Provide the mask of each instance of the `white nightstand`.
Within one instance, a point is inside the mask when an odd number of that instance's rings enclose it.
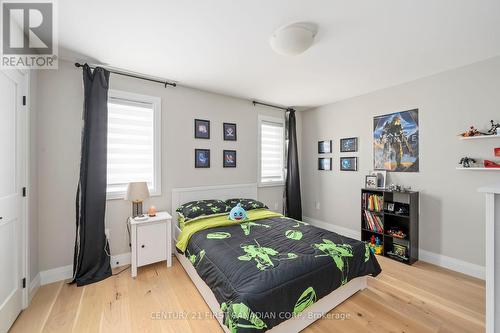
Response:
[[[167,260],[167,268],[172,265],[171,221],[172,217],[168,212],[158,212],[155,217],[150,217],[144,221],[137,221],[130,217],[128,222],[131,228],[131,246],[132,250],[131,257],[131,274],[134,279],[137,275],[137,269],[138,267],[165,260]]]

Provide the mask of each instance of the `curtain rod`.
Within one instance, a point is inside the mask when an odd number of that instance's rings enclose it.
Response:
[[[94,69],[97,67],[101,67],[107,70],[111,73],[115,74],[134,78],[164,84],[165,88],[169,85],[170,86],[175,87],[178,85],[174,82],[162,81],[158,79],[155,79],[147,77],[142,75],[134,74],[127,72],[119,70],[107,68],[106,66],[93,66],[89,65],[90,69]],[[84,66],[82,65],[84,64],[76,63],[75,63],[75,67],[79,68]]]
[[[294,111],[296,110],[290,107],[284,107],[270,104],[256,101],[252,101],[252,102],[254,106],[256,105],[260,105],[273,108],[280,109],[285,111],[287,112]]]

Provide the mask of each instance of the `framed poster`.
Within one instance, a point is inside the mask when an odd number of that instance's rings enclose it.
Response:
[[[374,117],[373,124],[373,136],[374,170],[384,170],[398,172],[419,172],[419,136],[418,109],[413,110],[398,112]]]

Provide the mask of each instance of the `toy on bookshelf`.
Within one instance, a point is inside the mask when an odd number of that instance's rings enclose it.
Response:
[[[371,252],[375,254],[382,254],[383,250],[383,244],[381,244],[380,239],[379,237],[375,237],[373,234],[370,239],[370,243],[368,245],[370,249]]]
[[[399,227],[393,226],[395,227],[391,227],[387,232],[387,234],[394,237],[403,239],[406,238],[407,234],[405,234]]]
[[[399,215],[408,216],[409,214],[409,205],[404,203],[398,203],[395,206],[394,214]]]

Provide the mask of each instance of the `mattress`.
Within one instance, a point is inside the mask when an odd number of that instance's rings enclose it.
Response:
[[[354,278],[367,275],[376,276],[381,272],[378,262],[365,243],[298,221],[275,214],[263,219],[254,218],[244,223],[203,228],[191,234],[184,253],[191,262],[199,275],[212,290],[224,313],[224,324],[233,332],[263,332],[294,316],[299,316],[304,309]]]

